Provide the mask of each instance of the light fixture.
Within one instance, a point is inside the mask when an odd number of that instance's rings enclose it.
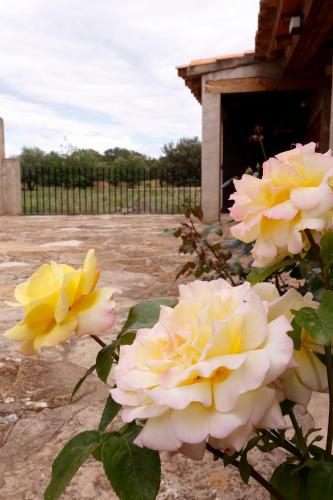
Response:
[[[295,35],[300,33],[301,32],[302,22],[302,17],[299,15],[294,15],[296,16],[291,16],[289,23],[289,34],[291,35]]]

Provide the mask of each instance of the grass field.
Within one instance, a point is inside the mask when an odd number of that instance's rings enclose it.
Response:
[[[200,205],[201,187],[180,187],[168,186],[164,187],[139,185],[132,188],[122,185],[115,186],[107,183],[101,183],[95,186],[84,188],[72,188],[49,186],[39,186],[31,191],[22,187],[22,213],[27,215],[42,214],[97,214],[118,213],[122,214],[131,213],[156,213],[163,214],[182,213],[186,208]]]

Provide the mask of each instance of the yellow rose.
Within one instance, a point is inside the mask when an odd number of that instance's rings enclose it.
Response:
[[[229,198],[235,201],[230,210],[231,217],[239,223],[231,227],[231,232],[234,237],[246,243],[255,242],[252,252],[254,259],[253,265],[257,267],[265,267],[281,260],[286,256],[300,253],[308,244],[307,239],[303,237],[303,230],[308,229],[321,234],[331,228],[332,224],[333,194],[332,188],[333,158],[331,154],[321,154],[315,152],[315,144],[311,143],[304,146],[299,146],[295,149],[279,154],[265,162],[263,166],[263,176],[259,179],[246,174],[239,180],[234,181],[236,191]]]
[[[328,383],[326,370],[325,366],[316,355],[316,352],[321,352],[323,347],[315,343],[304,329],[302,329],[301,336],[301,346],[299,350],[294,350],[293,360],[288,368],[281,376],[281,382],[284,392],[286,398],[307,407],[313,391],[318,392],[327,392],[328,388]],[[319,303],[312,300],[312,294],[308,293],[304,297],[298,292],[292,288],[286,292],[283,296],[280,296],[275,286],[270,283],[259,283],[253,286],[253,290],[262,300],[266,302],[268,311],[267,314],[270,322],[282,315],[292,322],[294,316],[292,311],[296,311],[304,307],[308,307],[319,308]]]
[[[115,303],[111,300],[115,292],[114,288],[105,288],[95,289],[99,277],[94,250],[89,250],[86,256],[83,267],[77,270],[69,265],[56,263],[44,264],[25,282],[18,285],[15,290],[16,306],[24,308],[24,315],[23,320],[3,334],[9,339],[22,343],[21,352],[27,355],[40,352],[40,348],[54,346],[66,341],[74,334],[80,335],[100,334],[113,326],[115,319],[114,309]]]

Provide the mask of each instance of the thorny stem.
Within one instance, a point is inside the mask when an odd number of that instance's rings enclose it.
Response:
[[[328,460],[331,458],[333,438],[333,367],[332,360],[331,345],[324,345],[325,353],[325,362],[328,381],[329,397],[329,412],[327,432],[327,436],[325,454],[325,459]],[[322,274],[324,286],[327,291],[330,287],[329,280],[320,252],[320,248],[314,239],[311,230],[305,229],[306,236],[307,236],[311,245],[314,254],[320,266]]]
[[[222,254],[220,257],[215,251],[211,245],[206,240],[206,244],[209,249],[213,254],[217,261],[221,258],[223,261],[223,271],[229,280],[232,285],[233,286],[237,285],[236,284],[232,277],[225,267],[228,264]],[[197,230],[195,226],[191,217],[190,215],[189,219],[192,227],[192,229],[196,235],[196,236],[200,237],[200,235]]]
[[[265,161],[267,161],[267,157],[265,149],[263,143],[262,139],[260,137],[260,133],[259,135],[259,141],[261,148],[263,156]]]
[[[306,458],[309,458],[309,452],[308,454],[307,444],[305,438],[304,438],[302,430],[298,423],[294,413],[292,409],[290,409],[288,413],[293,426],[297,437],[304,447]]]
[[[97,336],[95,335],[90,335],[91,338],[97,342],[100,346],[105,347],[107,344],[103,341]]]
[[[319,245],[315,242],[313,235],[310,229],[305,229],[304,231],[309,241],[314,254],[320,266],[322,274],[323,282],[326,289],[330,288],[329,287],[329,283],[327,274],[325,271],[325,266],[320,253],[320,249]]]
[[[301,452],[293,445],[286,440],[278,436],[267,430],[261,430],[262,433],[268,437],[276,444],[290,453],[300,459],[303,459],[303,456]]]
[[[249,470],[250,476],[260,484],[277,500],[285,500],[285,497],[272,485],[263,477],[249,464]],[[206,449],[210,452],[215,456],[223,460],[224,458],[224,453],[221,451],[213,447],[208,443],[206,443]],[[236,459],[231,462],[231,464],[238,469],[240,468],[240,462]]]

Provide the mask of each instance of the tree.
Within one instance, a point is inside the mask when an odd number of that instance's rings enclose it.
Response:
[[[112,162],[118,159],[118,158],[127,159],[131,158],[132,156],[141,157],[142,159],[146,159],[146,156],[136,151],[127,149],[126,148],[114,147],[116,148],[111,148],[106,150],[104,153],[105,158],[110,161]]]
[[[171,142],[163,146],[162,151],[163,155],[160,159],[162,168],[160,177],[169,178],[171,172],[172,182],[176,185],[196,185],[200,184],[201,172],[201,143],[197,137],[191,138],[182,138],[175,144]]]
[[[20,157],[22,172],[22,181],[29,191],[32,191],[35,187],[37,183],[41,180],[42,171],[44,163],[45,153],[37,147],[33,148],[23,147]]]

